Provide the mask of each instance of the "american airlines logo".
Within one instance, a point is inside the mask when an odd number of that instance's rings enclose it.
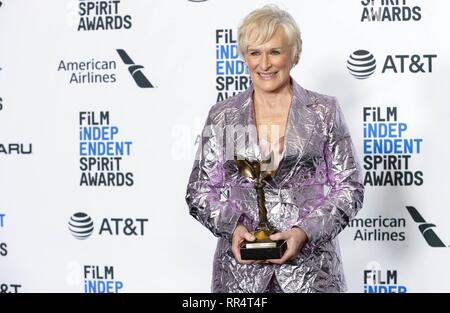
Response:
[[[117,51],[120,57],[125,64],[128,65],[128,69],[131,75],[138,86],[142,88],[152,88],[154,87],[146,77],[144,73],[140,70],[145,67],[141,65],[136,65],[124,49],[117,49]]]
[[[417,210],[417,209],[411,206],[406,206],[407,209],[411,216],[414,221],[415,222],[419,224],[419,226],[418,227],[422,235],[428,244],[429,246],[434,247],[447,247],[446,246],[438,236],[433,229],[437,226],[436,225],[431,223],[427,223],[425,220]]]

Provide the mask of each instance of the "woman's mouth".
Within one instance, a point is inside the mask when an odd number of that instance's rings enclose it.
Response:
[[[277,73],[277,72],[266,73],[258,72],[259,77],[263,80],[270,80],[274,78]]]

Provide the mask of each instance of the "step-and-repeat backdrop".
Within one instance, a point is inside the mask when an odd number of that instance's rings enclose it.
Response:
[[[245,15],[269,1],[218,0],[200,1],[177,0],[51,1],[3,0],[0,6],[0,292],[209,292],[216,238],[189,215],[184,196],[197,145],[197,140],[209,109],[213,104],[236,94],[249,87],[248,73],[236,50],[237,27]],[[366,190],[364,207],[347,228],[339,235],[349,292],[441,292],[450,290],[450,241],[449,184],[450,80],[450,2],[443,0],[330,0],[308,1],[272,1],[290,12],[299,24],[303,40],[303,51],[299,65],[293,69],[292,76],[305,88],[336,96],[340,101],[363,167]]]

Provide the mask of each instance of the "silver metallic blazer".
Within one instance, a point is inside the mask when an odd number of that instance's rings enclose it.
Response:
[[[231,236],[238,222],[253,230],[258,224],[256,193],[252,183],[239,174],[232,155],[240,155],[257,160],[259,156],[252,98],[252,87],[238,95],[216,104],[210,110],[187,188],[186,200],[191,214],[219,238],[214,259],[212,292],[264,292],[274,274],[283,292],[343,292],[346,288],[337,236],[362,207],[364,192],[362,174],[342,112],[335,97],[326,96],[304,89],[292,79],[293,93],[285,134],[284,155],[274,176],[269,179],[264,191],[269,223],[278,231],[285,231],[295,226],[304,229],[309,241],[295,258],[282,265],[266,264],[244,265],[237,263],[231,251]],[[241,129],[232,135],[227,134],[228,129]],[[241,131],[249,128],[254,131]]]

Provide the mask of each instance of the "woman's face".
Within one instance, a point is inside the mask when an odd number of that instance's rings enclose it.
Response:
[[[292,51],[287,38],[282,27],[278,27],[278,28],[270,40],[263,44],[257,46],[249,45],[245,56],[245,60],[248,67],[255,90],[266,92],[277,92],[290,83],[290,71],[293,65],[292,58]]]

